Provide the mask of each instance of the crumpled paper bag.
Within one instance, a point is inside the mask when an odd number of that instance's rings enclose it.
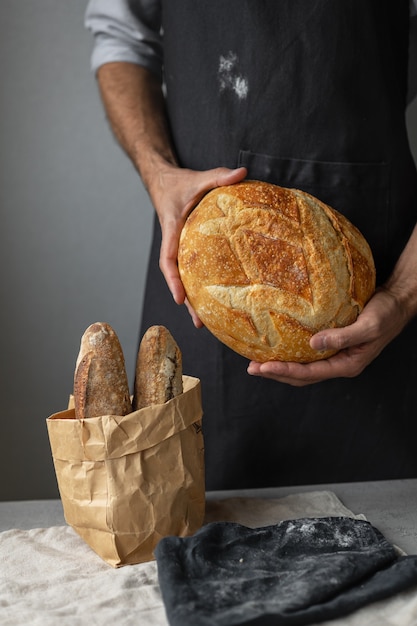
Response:
[[[194,533],[203,523],[205,508],[204,447],[201,423],[202,414],[200,380],[189,376],[183,376],[184,393],[165,403],[144,408],[124,416],[107,415],[93,418],[75,419],[74,408],[51,415],[46,421],[56,475],[66,521],[102,559],[114,567],[154,560],[153,550],[161,538],[168,535],[186,536]]]

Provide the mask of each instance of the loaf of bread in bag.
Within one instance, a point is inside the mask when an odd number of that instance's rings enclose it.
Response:
[[[203,323],[218,339],[243,356],[259,362],[274,360],[308,362],[328,357],[333,351],[318,352],[311,349],[309,343],[311,336],[319,330],[347,325],[353,322],[375,290],[375,267],[370,247],[358,229],[342,215],[316,198],[300,190],[284,188],[258,181],[245,181],[234,185],[216,188],[208,193],[189,216],[181,234],[178,257],[179,272],[189,301]]]
[[[123,352],[118,337],[110,325],[102,322],[98,322],[89,326],[82,336],[80,348],[76,363],[74,379],[74,395],[75,415],[77,419],[105,415],[126,415],[132,410],[129,392],[129,388]]]
[[[156,325],[150,327],[144,334],[140,343],[137,357],[133,399],[133,410],[137,410],[147,406],[162,404],[175,397],[183,392],[182,371],[182,354],[171,334],[164,326]]]

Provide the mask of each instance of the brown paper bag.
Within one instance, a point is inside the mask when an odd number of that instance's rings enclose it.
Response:
[[[102,559],[114,567],[152,560],[154,549],[160,538],[169,535],[186,536],[194,533],[203,523],[205,503],[204,462],[204,449],[201,421],[202,415],[200,381],[194,377],[183,376],[184,393],[164,404],[141,409],[124,416],[109,415],[76,420],[73,408],[50,416],[46,421],[55,469],[66,521]]]

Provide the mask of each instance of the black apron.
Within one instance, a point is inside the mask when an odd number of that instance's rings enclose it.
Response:
[[[213,0],[168,0],[161,2],[168,115],[179,160],[183,166],[199,170],[222,166],[246,165],[248,177],[308,191],[346,215],[364,233],[374,252],[378,284],[385,280],[406,243],[416,220],[417,178],[408,143],[405,122],[409,17],[407,0]],[[195,330],[185,308],[175,305],[158,268],[160,229],[155,221],[141,332],[153,324],[166,324],[183,350],[184,372],[202,380],[207,489],[220,489],[417,477],[417,325],[412,323],[361,375],[353,379],[335,379],[300,389],[246,374],[248,361],[221,344],[205,329]]]

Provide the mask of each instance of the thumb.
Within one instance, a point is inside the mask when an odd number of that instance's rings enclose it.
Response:
[[[325,329],[327,330],[320,331],[311,337],[310,342],[311,348],[318,351],[329,350],[335,350],[339,351],[355,345],[358,345],[364,342],[363,333],[356,326],[357,322],[353,324],[342,328]]]
[[[232,169],[221,167],[213,169],[193,172],[188,189],[190,193],[191,201],[186,205],[187,215],[204,196],[209,191],[220,186],[231,185],[241,181],[247,176],[247,169],[243,167]]]
[[[208,170],[206,173],[209,179],[208,184],[212,187],[216,187],[220,186],[233,184],[241,181],[245,178],[247,174],[247,169],[244,167],[240,167],[235,169],[221,168],[216,168],[212,170]]]

